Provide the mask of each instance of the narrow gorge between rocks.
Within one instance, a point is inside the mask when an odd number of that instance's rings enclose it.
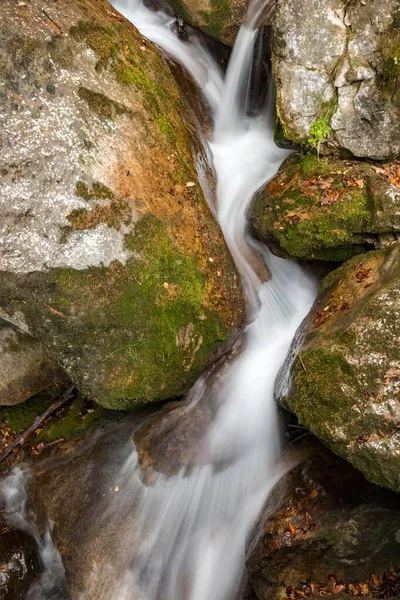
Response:
[[[249,236],[246,216],[248,207],[254,195],[276,172],[289,153],[278,148],[273,141],[273,89],[266,89],[262,109],[250,115],[248,104],[258,17],[266,2],[253,1],[235,44],[225,78],[198,34],[190,29],[188,41],[181,41],[173,30],[174,20],[161,12],[150,12],[139,0],[121,1],[113,4],[149,39],[185,68],[204,94],[211,110],[214,123],[212,139],[203,139],[205,153],[214,165],[217,181],[217,205],[215,213],[240,274],[247,300],[249,322],[244,333],[243,348],[225,371],[217,396],[207,400],[216,407],[215,414],[202,441],[198,456],[191,457],[195,465],[168,478],[158,475],[146,487],[135,449],[131,450],[113,483],[119,495],[119,512],[132,512],[131,531],[114,531],[124,539],[125,552],[130,553],[125,571],[119,579],[114,574],[120,572],[110,555],[108,564],[101,564],[89,577],[86,589],[78,598],[105,600],[231,600],[238,591],[244,574],[245,539],[270,491],[285,472],[295,464],[293,459],[285,455],[274,393],[275,380],[296,330],[311,306],[316,293],[316,283],[298,265],[273,256],[263,245]],[[31,600],[58,597],[60,584],[59,564],[54,571],[54,559],[42,577],[42,585],[35,584],[28,596]],[[24,475],[19,471],[4,483],[8,505],[24,519]],[[186,402],[185,410],[187,414],[210,393],[204,376],[195,385]],[[259,256],[264,261],[270,273],[267,281],[262,282],[255,266]],[[100,528],[104,517],[99,517]]]
[[[1,0],[0,5],[0,533],[0,600],[306,600],[313,597],[400,599],[400,0]]]

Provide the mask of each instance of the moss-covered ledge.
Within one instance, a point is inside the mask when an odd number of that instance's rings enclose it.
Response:
[[[397,206],[400,201],[399,163],[385,164],[326,158],[311,154],[294,154],[286,160],[277,176],[267,185],[266,190],[257,197],[250,211],[250,220],[260,236],[274,251],[282,256],[310,260],[319,260],[341,262],[392,241],[400,230],[400,214]]]

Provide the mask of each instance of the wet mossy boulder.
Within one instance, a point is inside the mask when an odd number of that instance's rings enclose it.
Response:
[[[313,154],[304,155],[293,154],[283,165],[278,175],[267,185],[266,190],[257,197],[250,210],[250,219],[259,236],[270,246],[271,250],[280,256],[311,260],[342,262],[352,257],[394,241],[400,232],[400,165],[396,163],[383,165],[374,163],[318,157]]]
[[[244,302],[234,265],[200,187],[192,155],[194,117],[183,101],[172,74],[162,55],[105,1],[75,0],[61,6],[42,0],[21,4],[6,0],[0,7],[1,37],[2,133],[0,223],[1,315],[45,344],[82,391],[107,408],[125,409],[185,393],[244,318]]]
[[[247,569],[252,586],[259,600],[277,600],[327,596],[335,598],[374,597],[398,598],[400,593],[400,513],[397,495],[383,490],[367,482],[363,476],[348,464],[318,445],[314,447],[311,457],[293,471],[284,477],[273,492],[258,526],[254,530],[249,542],[247,552]]]
[[[400,244],[353,258],[327,276],[323,281],[314,307],[300,328],[288,358],[277,380],[276,393],[279,403],[297,415],[298,419],[334,452],[354,465],[372,482],[399,492],[400,484]]]
[[[286,137],[294,141],[319,147],[321,151],[379,160],[396,158],[400,152],[400,90],[399,86],[400,64],[400,8],[398,0],[369,0],[365,2],[357,0],[278,0],[273,25],[272,57],[274,76],[277,88],[277,111]]]

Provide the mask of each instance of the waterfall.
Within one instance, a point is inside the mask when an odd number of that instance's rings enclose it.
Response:
[[[173,31],[173,19],[161,11],[153,12],[145,8],[140,0],[114,0],[113,4],[149,39],[186,69],[205,95],[214,119],[213,139],[204,140],[217,176],[217,218],[240,274],[248,305],[248,325],[244,333],[244,349],[228,366],[224,373],[224,380],[212,402],[217,409],[201,447],[207,451],[191,469],[167,478],[160,475],[149,485],[145,485],[135,449],[130,455],[115,481],[121,501],[125,498],[134,511],[134,530],[123,532],[129,540],[129,555],[124,574],[116,580],[111,567],[99,565],[88,579],[87,587],[78,600],[233,600],[243,577],[246,537],[272,488],[290,466],[282,447],[278,414],[273,395],[276,376],[298,326],[312,305],[316,291],[315,283],[297,264],[275,257],[260,243],[248,237],[246,214],[254,194],[273,176],[288,153],[274,145],[272,126],[273,110],[268,98],[259,114],[250,114],[247,107],[257,23],[263,5],[268,5],[268,0],[256,0],[250,4],[249,14],[239,33],[225,78],[197,33],[189,29],[188,41],[180,40]],[[261,276],[257,264],[262,258],[271,274],[267,283]],[[208,389],[201,379],[195,389],[196,403]],[[113,519],[112,507],[102,519]],[[224,457],[218,465],[213,457]]]
[[[249,324],[245,330],[246,348],[228,369],[218,397],[212,400],[220,407],[206,437],[207,456],[222,456],[229,459],[221,471],[211,463],[194,467],[189,474],[183,472],[168,479],[161,476],[149,487],[144,487],[135,453],[130,457],[121,476],[121,485],[134,490],[137,496],[134,534],[140,549],[124,579],[108,597],[118,600],[231,600],[243,575],[246,535],[262,507],[269,492],[288,467],[282,457],[279,422],[273,395],[275,379],[297,328],[311,306],[316,293],[315,284],[296,264],[272,256],[264,246],[248,239],[246,213],[253,196],[262,185],[273,176],[288,153],[276,147],[273,140],[271,103],[267,102],[260,114],[250,116],[246,110],[256,32],[254,28],[262,7],[260,0],[251,3],[246,24],[240,29],[224,82],[218,67],[195,32],[190,32],[188,41],[182,41],[174,34],[172,19],[161,12],[150,12],[137,0],[114,0],[113,4],[149,39],[186,68],[206,96],[214,116],[214,134],[209,144],[217,177],[217,212],[218,220],[241,277],[249,308]],[[262,256],[271,274],[269,282],[262,283],[254,265],[254,249]]]

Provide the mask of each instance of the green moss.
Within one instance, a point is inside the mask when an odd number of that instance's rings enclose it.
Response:
[[[295,365],[294,392],[290,398],[285,400],[303,424],[309,428],[335,452],[342,455],[347,452],[346,445],[350,440],[355,440],[368,431],[377,431],[382,425],[382,420],[380,416],[369,413],[361,415],[351,408],[363,395],[365,390],[358,380],[357,371],[347,362],[339,348],[335,350],[334,344],[328,348],[323,347],[322,339],[313,342],[313,349],[301,352],[302,362],[297,361]],[[377,372],[370,372],[370,383],[376,381]]]
[[[229,22],[231,14],[231,4],[230,0],[213,0],[211,11],[208,12],[204,11],[200,11],[200,15],[203,21],[202,28],[207,34],[221,39],[224,30]]]
[[[171,138],[173,133],[173,130],[165,114],[156,119],[156,121],[159,127],[162,134],[167,136]]]
[[[90,210],[86,209],[74,209],[67,217],[72,228],[76,230],[83,230],[92,229],[103,223],[119,231],[122,225],[129,225],[132,220],[132,210],[128,202],[122,199],[113,198],[108,204],[98,204]]]
[[[108,417],[110,413],[98,405],[94,405],[88,411],[85,401],[81,398],[79,398],[60,413],[57,417],[52,419],[49,423],[39,431],[35,442],[52,442],[60,439],[71,440],[83,437],[97,425],[100,425]]]
[[[381,50],[381,60],[379,65],[380,85],[382,92],[389,102],[393,102],[400,106],[400,30],[394,26],[389,32],[382,43]]]
[[[87,103],[90,109],[100,116],[109,119],[113,119],[118,116],[125,114],[131,114],[130,110],[121,104],[115,102],[103,94],[95,92],[85,87],[79,86],[78,93],[79,97]]]
[[[96,68],[100,70],[107,67],[113,60],[117,59],[119,51],[119,47],[115,40],[115,33],[111,28],[101,26],[94,22],[87,22],[81,21],[78,25],[70,28],[70,35],[75,39],[79,41],[85,41],[88,45],[99,58]]]
[[[15,69],[28,69],[33,61],[34,61],[38,51],[42,46],[41,42],[34,39],[20,36],[15,36],[10,38],[6,46],[7,50],[11,56]]]
[[[4,406],[0,407],[0,422],[4,422],[7,426],[11,428],[13,432],[17,434],[29,427],[37,417],[45,411],[60,393],[57,390],[54,394],[54,390],[50,389],[51,390],[45,390],[24,402],[13,406]]]
[[[313,153],[309,153],[301,156],[296,164],[300,170],[300,172],[303,178],[306,179],[310,177],[321,176],[328,176],[332,171],[332,167],[328,159],[320,157]]]
[[[194,262],[171,243],[163,224],[152,216],[145,216],[135,226],[134,233],[125,237],[127,249],[131,252],[131,257],[124,265],[116,261],[106,268],[94,267],[85,270],[59,269],[23,275],[7,274],[0,289],[0,297],[6,293],[12,310],[13,289],[24,290],[24,314],[29,326],[39,338],[50,340],[56,345],[63,364],[80,387],[107,408],[130,409],[151,401],[162,400],[183,394],[206,367],[211,355],[227,338],[229,331],[218,314],[204,308],[205,283]]]
[[[75,192],[77,196],[87,201],[95,200],[99,200],[114,199],[114,194],[108,187],[103,184],[99,182],[93,182],[90,190],[85,182],[80,181],[76,184],[76,188]]]
[[[73,402],[63,406],[49,417],[30,437],[30,443],[35,444],[41,442],[52,442],[60,439],[71,440],[81,437],[90,431],[95,425],[99,425],[114,414],[93,403],[88,409],[85,400],[80,397]],[[43,413],[62,393],[62,389],[55,387],[43,391],[25,402],[11,407],[0,407],[0,421],[9,426],[15,435],[31,426],[35,419]]]
[[[333,161],[310,153],[306,155],[293,155],[286,161],[277,177],[268,184],[265,196],[259,195],[251,209],[251,220],[258,232],[269,241],[273,240],[290,256],[295,258],[342,262],[372,248],[371,236],[376,230],[375,206],[369,195],[365,178],[374,173],[370,166],[354,162],[350,165],[337,160]]]

